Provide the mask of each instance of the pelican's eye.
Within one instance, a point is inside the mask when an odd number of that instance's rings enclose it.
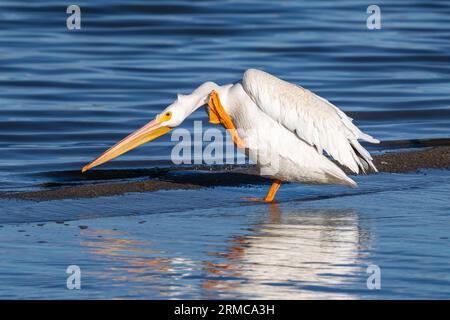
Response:
[[[162,115],[162,116],[160,120],[162,122],[164,122],[170,120],[172,116],[172,112],[170,111],[166,112]]]

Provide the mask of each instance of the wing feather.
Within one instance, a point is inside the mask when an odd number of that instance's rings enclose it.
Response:
[[[331,103],[308,90],[280,79],[265,72],[254,69],[249,69],[243,74],[242,87],[260,109],[276,121],[294,133],[302,140],[315,147],[321,155],[324,151],[334,159],[354,172],[359,174],[360,168],[364,173],[369,167],[376,171],[377,170],[368,151],[359,143],[358,138],[372,143],[380,143],[371,136],[364,133],[352,123],[352,119]]]

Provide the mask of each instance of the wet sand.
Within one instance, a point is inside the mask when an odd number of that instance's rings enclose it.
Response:
[[[415,171],[421,169],[448,169],[450,166],[450,146],[442,146],[440,147],[436,147],[424,150],[392,153],[387,153],[382,155],[374,156],[374,161],[377,168],[380,172],[399,173],[405,173]]]
[[[161,190],[194,189],[223,186],[231,186],[269,184],[271,180],[255,175],[256,171],[254,166],[193,166],[189,167],[177,167],[162,169],[134,170],[96,170],[83,174],[76,172],[63,173],[79,180],[81,184],[68,187],[60,183],[49,183],[42,185],[43,189],[35,191],[7,193],[0,194],[0,198],[11,199],[41,201],[83,198],[93,198],[103,196],[112,196],[132,192],[149,192]],[[448,169],[450,165],[450,146],[440,146],[421,150],[387,153],[374,156],[374,161],[379,172],[394,173],[404,173],[416,171],[420,169]],[[102,180],[115,179],[129,179],[138,178],[145,181],[135,181],[102,183]]]

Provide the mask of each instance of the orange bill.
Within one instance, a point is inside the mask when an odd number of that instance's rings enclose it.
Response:
[[[84,172],[93,167],[100,165],[113,159],[143,144],[159,137],[173,129],[169,127],[162,126],[160,121],[157,118],[131,134],[110,148],[98,157],[93,161],[87,165],[83,167],[81,171]]]
[[[209,107],[209,123],[214,124],[219,124],[221,123],[220,118],[210,100]]]
[[[228,131],[232,137],[233,141],[237,146],[238,148],[245,149],[245,144],[239,136],[235,127],[231,119],[224,109],[221,103],[218,95],[216,91],[212,91],[211,94],[209,103],[210,111],[209,115],[210,117],[210,123],[216,124],[221,123]]]

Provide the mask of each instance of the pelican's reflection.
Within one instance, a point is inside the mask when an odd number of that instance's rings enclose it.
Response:
[[[144,298],[149,297],[230,298],[237,297],[246,298],[289,299],[312,298],[349,298],[344,289],[361,270],[361,253],[368,242],[368,235],[354,210],[280,208],[274,204],[270,206],[252,207],[252,220],[259,219],[258,223],[247,224],[234,221],[236,228],[228,226],[211,231],[203,226],[198,226],[197,218],[184,220],[186,232],[177,232],[175,237],[171,238],[169,233],[174,222],[171,218],[167,220],[167,230],[158,235],[144,229],[130,229],[129,233],[108,229],[89,228],[81,231],[81,247],[88,251],[94,262],[86,274],[100,280],[97,284],[120,289],[120,296]],[[212,223],[224,217],[206,214],[201,219]],[[243,224],[246,228],[240,231]]]
[[[360,226],[358,216],[353,210],[319,209],[283,209],[282,213],[277,205],[273,204],[269,208],[269,214],[265,220],[255,226],[253,235],[234,238],[226,253],[215,252],[210,254],[213,258],[207,262],[205,269],[209,274],[203,285],[209,298],[233,296],[239,296],[251,298],[294,299],[315,298],[351,298],[342,290],[354,275],[361,272],[361,248],[368,244],[368,233]]]

